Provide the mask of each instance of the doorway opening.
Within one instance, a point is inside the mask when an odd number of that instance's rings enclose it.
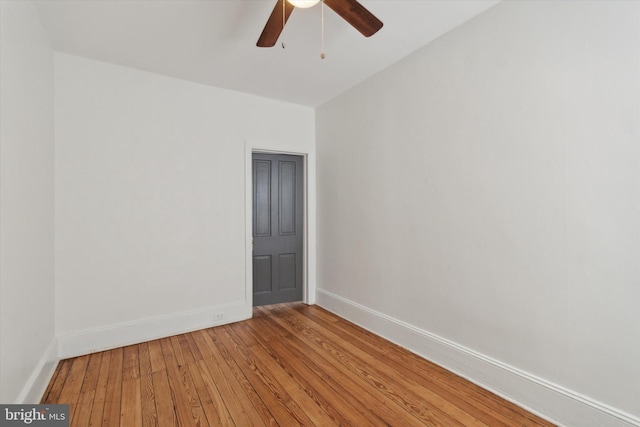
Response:
[[[303,149],[299,150],[286,145],[257,143],[245,140],[245,271],[244,318],[252,318],[254,313],[253,298],[253,154],[276,154],[297,156],[303,158],[303,244],[302,267],[303,271],[302,302],[309,305],[314,305],[316,300],[315,283],[316,260],[315,249],[316,244],[315,177],[315,154],[312,149],[307,150]]]
[[[299,301],[303,301],[304,271],[304,158],[299,155],[253,152],[252,157],[252,293],[253,306]]]

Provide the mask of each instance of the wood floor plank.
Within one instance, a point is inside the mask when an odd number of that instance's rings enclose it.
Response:
[[[140,379],[138,378],[128,379],[122,381],[122,396],[120,414],[120,426],[142,426],[142,409],[140,385]]]
[[[194,360],[188,348],[186,350],[181,343],[180,336],[173,336],[169,338],[172,345],[174,357],[178,366],[184,366],[188,364],[193,362]]]
[[[338,378],[341,386],[345,388],[347,397],[360,401],[361,407],[368,410],[386,425],[421,426],[425,424],[412,416],[376,387],[371,387],[368,382],[352,373],[335,355],[329,354],[320,347],[313,345],[294,328],[286,322],[274,315],[269,317],[273,325],[285,333],[289,333],[292,338],[288,343],[291,347],[297,349],[299,357],[309,360],[316,364],[322,372],[326,372],[330,378]]]
[[[470,415],[485,424],[494,427],[512,427],[512,423],[505,419],[491,415],[491,412],[478,405],[474,405],[473,399],[469,399],[469,395],[460,391],[459,389],[442,387],[440,382],[432,377],[422,375],[422,371],[410,364],[402,363],[395,359],[392,351],[384,352],[379,351],[378,347],[373,345],[369,342],[357,340],[357,345],[374,355],[379,362],[406,377],[410,377],[414,378],[436,396],[438,400],[444,399],[447,402],[457,407],[458,411],[462,411]],[[424,398],[429,398],[426,394]]]
[[[274,326],[264,319],[259,319],[263,324],[259,331],[268,335],[269,345],[280,358],[283,363],[296,365],[289,370],[299,370],[300,379],[296,379],[303,384],[309,381],[313,382],[319,396],[326,401],[337,412],[348,421],[344,425],[387,425],[363,403],[364,390],[356,390],[357,386],[349,381],[337,381],[336,378],[342,378],[340,372],[331,370],[324,362],[316,363],[317,358],[312,357],[311,353],[300,347],[290,335],[279,335]],[[349,400],[344,398],[350,396]]]
[[[120,414],[122,391],[122,378],[123,356],[123,348],[111,350],[111,360],[106,388],[105,398],[102,421],[102,426],[106,427],[119,426],[120,422]]]
[[[452,385],[453,374],[447,371],[434,372],[435,365],[422,359],[417,364],[415,358],[409,357],[409,353],[397,346],[393,345],[380,346],[380,338],[361,328],[349,322],[335,320],[335,316],[330,315],[322,310],[318,310],[311,313],[304,312],[311,319],[325,327],[332,326],[332,331],[344,339],[349,339],[355,344],[373,355],[382,363],[407,376],[412,376],[429,387],[433,392],[492,427],[510,427],[514,425],[512,420],[498,412],[501,407],[489,407],[482,403],[487,397],[477,395],[476,391],[487,392],[472,384],[458,377],[461,381],[457,381]],[[443,373],[447,373],[447,378],[442,378]],[[422,365],[428,365],[429,369],[425,369]]]
[[[139,378],[139,354],[138,345],[131,345],[123,348],[123,371],[122,373],[123,381]]]
[[[248,426],[305,425],[390,426],[548,427],[552,424],[434,364],[319,307],[293,303],[254,308],[254,317],[246,321],[169,337],[66,360],[60,361],[42,398],[43,403],[70,403],[71,426],[137,427]]]
[[[54,376],[51,382],[48,387],[48,392],[45,397],[44,395],[41,403],[55,403],[60,402],[60,395],[67,378],[70,368],[73,362],[73,359],[67,359],[59,362],[56,369]]]
[[[318,425],[327,426],[339,424],[338,420],[329,413],[315,400],[307,394],[301,384],[291,380],[291,375],[273,358],[273,353],[259,345],[257,341],[258,337],[247,333],[243,327],[230,327],[225,329],[236,343],[243,343],[242,347],[246,346],[253,357],[258,369],[268,373],[271,377],[291,399],[291,403],[288,407],[297,408],[311,421],[312,425]]]
[[[154,393],[156,397],[156,405],[158,425],[160,427],[174,427],[178,426],[177,416],[175,412],[175,404],[172,397],[166,370],[160,370],[152,373],[152,377],[154,386]]]
[[[70,417],[73,421],[73,416],[79,399],[83,381],[90,356],[86,355],[74,359],[67,375],[67,377],[59,398],[59,403],[65,403],[70,405]]]
[[[343,339],[332,330],[316,326],[317,324],[305,316],[294,310],[290,310],[287,316],[292,321],[304,324],[309,334],[325,343],[330,343],[332,350],[341,354],[343,359],[351,368],[355,372],[364,378],[368,378],[372,385],[383,384],[385,392],[397,402],[402,404],[412,414],[430,424],[434,424],[435,419],[443,420],[447,425],[470,425],[487,426],[481,420],[466,412],[419,383],[411,376],[406,375],[384,363],[379,363],[379,359],[355,345],[349,340]],[[394,387],[388,384],[398,384]]]
[[[151,364],[149,343],[141,343],[139,347],[140,381],[140,390],[142,410],[142,427],[153,427],[158,426],[155,391],[153,381],[153,372]]]
[[[265,420],[265,425],[277,425],[277,422],[272,413],[270,408],[268,408],[258,391],[252,385],[245,374],[232,355],[218,337],[216,329],[208,329],[207,331],[215,348],[222,360],[224,360],[226,367],[224,373],[229,372],[234,379],[229,381],[233,384],[237,383],[243,391],[248,400],[259,414],[260,417]]]
[[[112,353],[111,351],[102,352],[102,354],[100,369],[96,386],[96,391],[94,398],[90,419],[88,425],[91,426],[101,426],[102,424],[103,414],[107,389],[107,383],[109,376]]]
[[[343,398],[339,396],[327,383],[324,379],[287,351],[286,345],[282,345],[276,337],[266,328],[262,329],[259,337],[250,326],[240,329],[244,335],[253,335],[256,345],[260,345],[264,351],[269,353],[269,357],[288,375],[294,380],[293,384],[298,384],[300,388],[317,407],[323,410],[336,425],[360,425],[369,424],[365,418],[354,408],[349,406]],[[253,319],[257,322],[261,321]]]
[[[82,385],[81,392],[95,391],[98,382],[100,371],[100,367],[102,362],[103,352],[100,352],[89,355],[89,359]]]
[[[162,351],[160,340],[148,341],[150,360],[151,362],[152,372],[156,372],[165,370],[166,368]]]
[[[367,385],[380,393],[393,402],[402,410],[417,418],[419,422],[434,426],[459,426],[464,425],[446,413],[438,413],[437,408],[425,406],[415,394],[413,389],[408,388],[401,392],[397,390],[398,385],[393,380],[385,377],[377,363],[366,364],[359,360],[355,355],[344,348],[348,343],[340,344],[314,329],[310,322],[295,317],[290,310],[276,315],[276,316],[298,334],[302,335],[311,345],[331,359],[338,361],[347,369],[346,374],[362,381]],[[352,349],[352,351],[359,353],[359,349]]]
[[[42,404],[46,403],[49,396],[53,388],[56,383],[57,377],[60,373],[59,366],[63,361],[61,361],[57,363],[57,364],[51,379],[46,389],[41,398],[40,403]]]
[[[377,349],[367,347],[367,342],[354,342],[352,338],[344,342],[342,350],[350,352],[356,360],[360,360],[365,364],[378,364],[378,374],[382,376],[383,381],[387,382],[392,376],[396,379],[401,387],[409,391],[402,394],[426,402],[431,408],[422,407],[425,411],[441,411],[435,417],[445,419],[451,417],[446,423],[461,423],[465,425],[494,425],[493,420],[489,419],[481,411],[468,411],[469,406],[458,400],[446,399],[434,389],[430,384],[420,380],[416,375],[404,366],[400,365],[392,366],[388,361],[388,350],[375,354]],[[334,329],[329,333],[331,339],[335,340],[336,336]]]
[[[255,390],[251,390],[251,396],[247,394],[247,390],[243,387],[242,383],[237,380],[233,373],[233,369],[229,366],[215,343],[207,331],[200,331],[200,334],[194,334],[194,340],[200,351],[203,356],[202,364],[207,368],[212,384],[215,388],[210,391],[211,396],[215,393],[218,395],[217,399],[221,399],[224,403],[235,424],[239,426],[249,425],[256,426],[266,425],[264,420],[272,421],[271,416],[266,417],[262,414],[269,413],[255,392]],[[260,413],[252,403],[257,400],[259,402],[261,411]],[[233,399],[228,399],[228,396],[237,396]],[[203,373],[203,379],[207,380],[207,378]]]
[[[195,338],[194,338],[196,335],[192,333],[188,333],[190,334],[185,334],[185,337],[188,343],[189,348],[196,362],[197,362],[204,359],[200,351],[195,342]]]
[[[186,426],[209,426],[207,420],[188,369],[184,355],[177,337],[174,336],[169,339],[165,339],[161,340],[161,344],[165,358],[165,361],[172,398],[175,404],[175,410],[179,424]]]
[[[196,357],[194,355],[190,345],[189,344],[188,339],[186,334],[182,334],[177,336],[179,344],[185,359],[186,364],[192,364],[196,361]]]
[[[215,331],[218,337],[229,353],[232,354],[235,362],[244,373],[248,381],[251,385],[258,393],[261,399],[274,417],[279,425],[313,425],[312,421],[295,403],[289,395],[273,377],[273,375],[261,364],[256,359],[252,353],[235,341],[225,326],[215,329]]]
[[[86,426],[90,425],[90,421],[94,403],[95,399],[96,389],[83,392],[81,392],[78,401],[76,409],[73,414],[71,418],[71,424],[80,426],[81,425]]]
[[[192,379],[195,390],[199,398],[200,404],[205,415],[207,421],[209,425],[223,425],[222,419],[226,419],[225,414],[226,409],[224,406],[218,407],[214,402],[211,396],[203,378],[207,373],[201,371],[201,366],[194,362],[187,365],[191,379]],[[221,418],[221,413],[223,418]]]
[[[174,349],[171,341],[171,337],[166,337],[168,338],[163,338],[158,341],[160,345],[161,349],[162,356],[164,368],[162,369],[166,370],[168,368],[168,364],[173,364],[177,366],[178,362],[176,361],[176,357],[174,353]]]
[[[348,339],[375,355],[382,362],[408,375],[414,375],[422,381],[429,383],[430,387],[450,401],[479,417],[492,426],[534,426],[538,425],[549,426],[550,424],[536,417],[530,418],[522,418],[516,414],[521,409],[513,404],[493,395],[480,387],[390,342],[352,323],[340,319],[323,309],[307,310],[307,306],[298,306],[296,310],[318,323],[326,327],[330,327],[333,332],[340,335],[343,339]]]

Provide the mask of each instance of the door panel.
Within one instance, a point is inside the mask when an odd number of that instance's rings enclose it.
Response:
[[[271,161],[258,161],[254,160],[254,212],[253,216],[254,226],[254,236],[271,236]]]
[[[270,292],[272,288],[272,257],[269,255],[262,255],[260,256],[254,256],[253,266],[254,278],[253,284],[254,294],[257,293]]]
[[[279,232],[280,236],[288,236],[295,235],[295,227],[296,223],[295,218],[296,210],[295,183],[296,167],[295,163],[278,161],[279,173]]]
[[[296,265],[296,253],[288,253],[286,254],[279,254],[279,266],[278,266],[280,273],[280,290],[290,290],[296,288],[296,274],[297,270]]]
[[[303,249],[303,158],[299,156],[255,153],[253,159],[253,306],[302,300],[303,273],[302,269]]]

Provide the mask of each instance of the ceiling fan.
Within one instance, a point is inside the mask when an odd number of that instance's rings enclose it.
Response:
[[[369,37],[376,33],[384,25],[381,21],[365,8],[357,0],[323,0],[324,4],[328,6],[366,37]],[[275,45],[285,25],[291,14],[296,7],[306,8],[315,5],[320,0],[278,0],[257,42],[257,47],[271,47]]]

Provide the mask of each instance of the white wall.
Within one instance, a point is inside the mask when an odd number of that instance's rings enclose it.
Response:
[[[64,54],[55,53],[56,184],[56,328],[61,340],[61,356],[74,354],[226,322],[251,315],[245,303],[245,142],[260,146],[276,146],[313,155],[314,137],[314,110],[307,108],[214,88]],[[216,320],[214,316],[220,313],[226,317]]]
[[[356,320],[552,418],[573,426],[640,423],[640,2],[531,2],[517,1],[499,5],[317,110],[318,214],[318,303]],[[553,394],[576,404],[560,403],[548,397]],[[508,381],[529,383],[511,388]],[[592,408],[601,414],[591,420]]]
[[[54,332],[54,233],[53,224],[54,220],[53,63],[53,53],[34,6],[29,1],[0,1],[0,288],[0,402],[6,403],[38,401],[41,390],[39,386],[46,385],[52,366],[50,362],[55,359]]]

